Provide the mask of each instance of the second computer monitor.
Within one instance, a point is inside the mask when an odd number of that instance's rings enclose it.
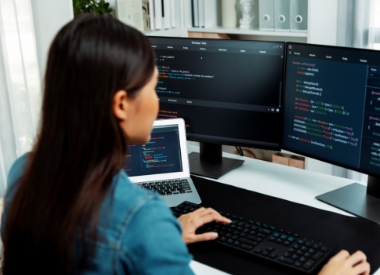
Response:
[[[159,73],[159,80],[156,90],[160,100],[160,107],[159,118],[169,118],[180,117],[185,120],[188,139],[209,144],[220,144],[246,146],[258,148],[279,149],[281,138],[281,97],[284,60],[284,51],[285,43],[279,42],[245,41],[208,39],[150,37],[151,44],[156,54],[156,60]],[[206,152],[215,152],[206,148]]]
[[[290,43],[287,46],[286,78],[284,102],[283,148],[298,153],[365,173],[369,174],[368,189],[360,184],[354,184],[317,197],[326,202],[355,214],[380,222],[380,200],[374,198],[380,196],[380,65],[380,51]],[[372,195],[366,197],[366,191]]]

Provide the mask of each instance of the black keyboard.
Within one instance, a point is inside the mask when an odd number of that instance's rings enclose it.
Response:
[[[218,212],[222,215],[232,220],[232,224],[224,224],[213,222],[200,227],[196,232],[198,234],[206,232],[214,231],[218,233],[217,243],[252,255],[290,268],[290,269],[299,271],[303,273],[310,274],[322,268],[323,264],[332,256],[336,249],[335,247],[320,241],[298,235],[298,234],[281,229],[271,225],[265,224],[255,220],[248,220],[226,212]],[[184,202],[176,207],[171,208],[173,214],[177,217],[195,210],[202,206],[188,202]]]
[[[188,181],[185,179],[176,179],[174,180],[156,181],[152,182],[148,182],[138,183],[141,187],[145,189],[154,191],[161,195],[170,195],[174,194],[191,193],[192,191]]]

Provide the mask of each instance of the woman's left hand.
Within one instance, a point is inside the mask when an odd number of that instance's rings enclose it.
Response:
[[[211,208],[202,208],[204,207],[198,209],[193,212],[180,216],[178,219],[182,227],[182,234],[184,242],[187,244],[204,241],[213,240],[217,238],[218,234],[215,232],[208,232],[200,234],[196,234],[195,232],[198,228],[207,223],[214,222],[227,223],[231,223],[231,220],[222,216],[218,212]]]

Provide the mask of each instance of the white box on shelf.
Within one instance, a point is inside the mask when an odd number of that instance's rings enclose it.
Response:
[[[218,23],[218,0],[206,0],[204,1],[205,21],[205,28],[212,28],[217,27]],[[207,11],[207,15],[206,17],[206,13]]]
[[[163,3],[163,14],[164,28],[166,29],[170,29],[171,27],[171,13],[170,0],[164,0]]]
[[[192,0],[184,0],[184,7],[185,23],[185,27],[187,28],[191,28],[193,27],[193,23],[192,6]]]
[[[153,0],[149,0],[149,10],[150,24],[150,28],[151,30],[155,30],[155,15],[154,6],[154,2]]]
[[[236,28],[237,22],[237,1],[235,0],[222,0],[221,4],[222,22],[222,27],[227,28]]]
[[[205,8],[204,3],[208,0],[204,1],[206,0],[198,0],[198,5],[199,21],[199,27],[205,27]]]
[[[290,31],[290,0],[275,0],[274,7],[275,27],[275,31]]]
[[[199,27],[199,1],[197,0],[192,0],[192,10],[193,22],[193,26],[195,27]]]
[[[274,31],[275,26],[274,13],[274,0],[259,0],[259,29],[262,30],[270,31]]]
[[[177,9],[177,5],[181,4],[180,3],[180,1],[176,0],[170,0],[170,12],[171,18],[170,20],[171,24],[171,28],[175,28],[176,26],[177,20],[176,15]]]
[[[163,21],[163,12],[162,1],[160,0],[154,0],[155,19],[155,28],[158,29],[162,29],[164,28]]]
[[[290,0],[290,31],[299,32],[305,32],[307,31],[308,11],[308,0]]]

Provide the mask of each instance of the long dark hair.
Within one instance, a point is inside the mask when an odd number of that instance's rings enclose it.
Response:
[[[95,242],[98,238],[97,225],[100,208],[106,195],[110,193],[113,179],[120,171],[124,164],[126,149],[126,140],[112,111],[113,95],[122,88],[127,91],[128,97],[135,96],[153,75],[155,63],[152,49],[148,39],[138,31],[108,16],[100,17],[86,15],[75,19],[63,27],[56,36],[50,48],[45,76],[41,123],[38,137],[32,152],[28,155],[25,173],[14,186],[14,195],[7,214],[4,235],[4,253],[3,270],[4,274],[22,274],[26,267],[29,273],[44,274],[68,274],[79,268],[73,260],[76,240],[90,239]],[[82,254],[82,263],[92,257],[95,246]]]

